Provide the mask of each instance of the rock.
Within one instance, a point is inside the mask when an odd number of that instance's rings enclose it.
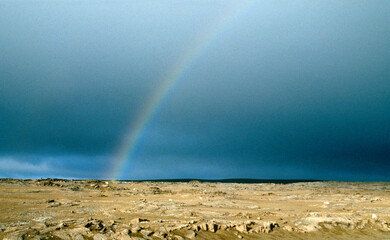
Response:
[[[241,224],[241,225],[236,226],[236,230],[240,232],[247,232],[247,230],[248,230],[246,225],[245,224]]]
[[[325,223],[323,225],[324,228],[329,229],[334,229],[334,228],[331,224]]]
[[[118,223],[114,220],[111,220],[109,221],[104,225],[112,227],[113,226],[117,224]]]
[[[207,231],[208,229],[208,225],[206,223],[202,223],[200,226],[201,230]]]
[[[88,228],[81,227],[79,228],[75,228],[67,230],[67,232],[72,238],[76,240],[76,238],[80,240],[84,239],[84,235],[88,235],[92,233],[91,232]]]
[[[27,232],[25,231],[16,231],[18,232],[14,232],[5,236],[3,240],[22,240],[24,239],[23,235]]]
[[[37,222],[42,222],[43,223],[52,218],[50,217],[38,217],[40,218],[32,219]]]
[[[79,234],[76,235],[72,238],[75,240],[84,240],[85,239],[83,235]]]
[[[254,226],[251,230],[253,232],[257,233],[261,233],[265,232],[265,230],[263,226],[258,225]]]
[[[129,223],[133,224],[137,224],[141,222],[147,222],[148,220],[147,219],[135,218],[129,221],[131,222]]]
[[[140,218],[135,218],[131,220],[130,221],[131,224],[136,224],[140,223]]]
[[[248,225],[252,225],[256,223],[250,220],[248,220],[243,223],[248,226]]]
[[[101,234],[96,234],[93,238],[93,240],[107,240],[107,237],[105,235]]]
[[[57,202],[56,202],[54,203],[53,203],[47,206],[49,208],[61,206],[61,203]]]
[[[390,223],[386,222],[387,221],[383,221],[381,222],[382,228],[384,231],[390,231]]]
[[[265,232],[268,232],[266,233],[273,231],[273,229],[279,227],[278,223],[272,222],[263,222],[263,226],[265,230]]]
[[[42,240],[42,237],[40,236],[35,236],[30,239],[31,240]]]
[[[4,240],[23,240],[23,237],[22,236],[12,235],[8,235],[6,236],[5,236]]]
[[[58,226],[58,228],[62,229],[63,228],[67,227],[68,225],[65,223],[61,222]]]
[[[5,227],[3,231],[6,232],[4,233],[11,232],[15,231],[19,228],[15,227],[6,227],[6,229]]]
[[[142,229],[138,226],[135,226],[130,229],[131,231],[131,233],[137,233]]]
[[[322,225],[326,224],[330,224],[334,226],[338,226],[345,229],[348,228],[352,229],[356,228],[357,224],[357,220],[353,220],[345,217],[317,217],[311,216],[313,217],[309,217],[299,220],[301,221],[296,222],[296,226],[301,230],[305,232],[311,232],[316,231],[322,229]]]
[[[285,225],[283,229],[290,232],[294,231],[294,230],[291,226],[287,225],[286,226]]]
[[[122,232],[120,233],[116,233],[118,234],[114,235],[113,239],[120,240],[129,240],[133,239],[126,233]]]
[[[192,229],[196,231],[200,231],[201,230],[201,226],[199,225],[194,225],[193,224]]]
[[[188,239],[192,239],[196,237],[196,233],[195,232],[190,230],[191,231],[186,231],[184,235],[184,237]]]
[[[49,234],[57,230],[58,230],[60,229],[56,226],[54,227],[49,227],[39,230],[39,234],[44,235],[49,233]]]
[[[63,230],[59,230],[61,231],[55,231],[52,235],[62,240],[72,240],[71,236],[65,231]]]
[[[160,232],[156,232],[153,234],[153,238],[154,237],[161,239],[165,239],[167,235],[168,234]]]
[[[208,231],[212,232],[216,232],[218,228],[218,225],[214,223],[208,223],[207,225]]]
[[[223,230],[227,230],[228,228],[229,227],[225,224],[221,224],[223,225],[220,225],[220,229]]]
[[[83,227],[90,229],[92,231],[101,231],[105,228],[104,227],[102,223],[102,221],[98,220],[93,220],[89,222]]]
[[[144,229],[140,231],[141,234],[145,236],[149,236],[153,235],[154,232],[146,229]]]
[[[184,238],[178,235],[174,235],[173,238],[173,239],[178,240],[184,240]]]
[[[179,230],[186,228],[190,227],[189,226],[187,223],[185,224],[181,224],[171,227],[172,231]]]

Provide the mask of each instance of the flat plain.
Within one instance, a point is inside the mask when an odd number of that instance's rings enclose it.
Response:
[[[34,180],[0,179],[0,239],[54,239],[73,240],[92,239],[96,240],[113,239],[242,239],[390,239],[390,182],[307,182],[284,184],[265,183],[261,184],[217,183],[195,181],[185,182],[124,182],[114,181],[43,179]]]

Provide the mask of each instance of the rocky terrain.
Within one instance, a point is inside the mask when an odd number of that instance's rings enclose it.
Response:
[[[314,182],[283,184],[255,184],[205,183],[194,181],[187,183],[149,182],[128,182],[85,180],[56,180],[52,179],[30,180],[0,179],[0,239],[52,239],[73,240],[91,239],[95,240],[114,239],[235,239],[390,239],[390,183],[326,182]]]

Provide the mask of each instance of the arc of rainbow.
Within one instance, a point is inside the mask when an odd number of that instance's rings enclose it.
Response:
[[[188,50],[167,73],[148,101],[145,107],[135,120],[131,122],[127,128],[126,132],[119,148],[112,161],[113,165],[108,174],[108,179],[120,179],[127,162],[133,157],[134,151],[145,128],[151,120],[161,104],[164,98],[184,74],[211,44],[216,40],[218,35],[224,32],[229,25],[255,2],[251,0],[234,0],[234,4],[228,8],[228,12],[224,14],[208,28],[208,30],[197,39],[196,39]]]

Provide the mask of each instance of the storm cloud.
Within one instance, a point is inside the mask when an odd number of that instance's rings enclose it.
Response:
[[[126,167],[124,178],[135,179],[158,178],[305,178],[335,180],[390,180],[390,27],[390,3],[383,1],[344,1],[261,1],[255,3],[227,26],[199,56],[165,98],[142,133],[132,160]],[[218,21],[228,9],[238,4],[232,1],[92,1],[61,0],[51,1],[7,1],[0,2],[0,177],[53,177],[102,178],[113,160],[126,131],[145,107],[166,74],[199,35],[213,22]]]

